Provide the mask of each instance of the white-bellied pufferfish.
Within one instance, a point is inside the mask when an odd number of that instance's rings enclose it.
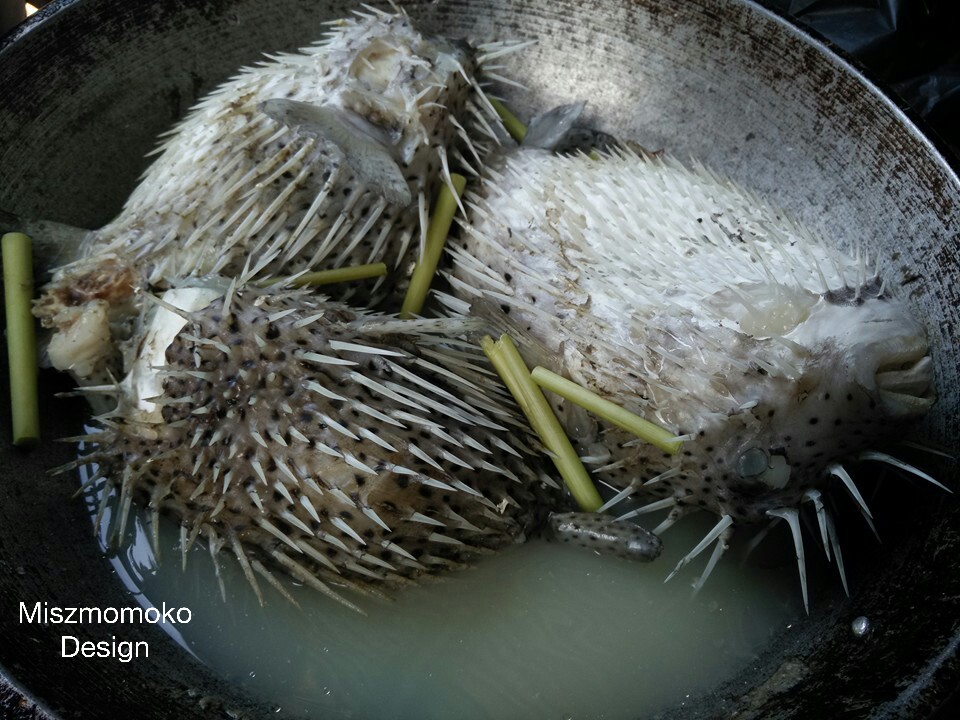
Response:
[[[442,182],[450,183],[450,164],[477,164],[498,119],[480,85],[485,65],[523,45],[515,43],[470,44],[422,34],[401,9],[390,13],[372,8],[334,23],[325,40],[295,53],[276,55],[236,76],[202,99],[162,142],[158,154],[114,221],[82,238],[78,259],[58,268],[36,305],[35,314],[54,331],[48,350],[51,364],[83,380],[104,378],[104,367],[119,372],[113,345],[130,337],[138,310],[137,292],[167,288],[179,278],[217,274],[245,281],[382,261],[390,268],[389,286],[402,287],[425,233],[429,203]]]
[[[481,308],[503,314],[501,326],[513,331],[528,364],[548,368],[685,438],[681,451],[672,456],[548,393],[593,477],[617,492],[603,510],[629,497],[649,502],[629,516],[669,509],[659,534],[686,513],[701,509],[717,515],[716,526],[679,565],[716,543],[698,586],[707,578],[737,526],[783,518],[793,529],[806,601],[805,571],[798,513],[807,500],[816,511],[825,552],[840,555],[833,520],[821,492],[829,485],[844,485],[870,517],[847,468],[865,461],[885,462],[931,480],[927,475],[886,453],[888,441],[901,435],[906,424],[924,415],[934,403],[933,370],[924,328],[907,305],[892,294],[863,247],[849,255],[826,244],[807,229],[760,198],[699,165],[686,166],[670,157],[623,150],[565,156],[523,147],[489,164],[484,181],[464,198],[470,215],[453,253],[451,308],[463,313]]]

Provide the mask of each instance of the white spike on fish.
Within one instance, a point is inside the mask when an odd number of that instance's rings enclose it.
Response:
[[[469,213],[459,240],[451,243],[450,297],[438,297],[446,307],[490,317],[499,331],[513,335],[529,367],[540,365],[683,439],[681,452],[665,453],[599,417],[587,424],[566,408],[561,419],[580,457],[609,458],[590,472],[597,482],[612,489],[603,511],[629,498],[644,505],[622,517],[633,518],[650,508],[671,510],[654,532],[661,533],[686,514],[703,509],[719,518],[713,532],[679,563],[672,576],[729,528],[768,522],[771,512],[788,521],[800,554],[798,509],[805,499],[814,503],[820,537],[828,556],[837,552],[822,494],[834,476],[849,490],[869,525],[874,527],[868,506],[845,468],[859,461],[881,461],[943,487],[924,471],[871,449],[878,437],[894,438],[934,405],[933,375],[925,329],[905,302],[887,294],[882,276],[865,272],[866,251],[858,246],[850,257],[778,208],[696,162],[686,165],[663,153],[651,154],[621,146],[564,155],[524,144],[504,147],[488,159],[482,182],[471,185],[463,199]],[[696,586],[700,587],[723,552],[718,544]],[[805,607],[808,602],[803,554],[798,559]]]
[[[805,610],[809,613],[809,604],[806,565],[798,510],[794,508],[781,508],[766,511],[769,516],[781,518],[788,523],[794,543],[802,597]]]

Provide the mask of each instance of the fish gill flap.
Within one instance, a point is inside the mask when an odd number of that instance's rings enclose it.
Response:
[[[399,166],[383,144],[343,117],[343,113],[331,107],[283,99],[270,99],[260,104],[259,108],[272,119],[290,127],[295,127],[303,133],[319,138],[335,145],[343,154],[347,163],[356,174],[359,181],[381,195],[387,202],[397,205],[408,205],[413,201],[410,190]]]

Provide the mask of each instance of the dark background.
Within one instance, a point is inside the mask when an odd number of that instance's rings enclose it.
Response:
[[[900,99],[902,106],[915,118],[926,124],[932,138],[953,155],[955,166],[960,168],[960,18],[960,0],[759,0],[764,4],[783,15],[794,19],[863,67],[868,77]],[[30,702],[22,698],[0,679],[0,717],[21,720],[45,718]],[[20,15],[19,0],[0,0],[0,33],[4,32]],[[937,713],[937,718],[953,718],[960,709],[960,702],[956,699]],[[43,0],[32,0],[36,8],[48,4]]]
[[[954,167],[960,170],[960,0],[758,0],[762,4],[797,22],[860,66],[864,73],[899,103],[947,154],[952,154]],[[941,707],[930,720],[952,720],[960,716],[960,692],[954,691],[953,697]]]
[[[864,68],[869,77],[901,99],[915,119],[919,116],[952,152],[955,159],[960,157],[960,1],[949,0],[760,0],[763,4],[795,20],[851,57]]]

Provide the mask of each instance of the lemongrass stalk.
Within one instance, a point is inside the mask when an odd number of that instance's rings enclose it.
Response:
[[[466,184],[466,178],[458,174],[450,174],[451,181],[456,191],[456,196],[446,184],[441,185],[434,210],[427,229],[425,245],[422,256],[415,266],[401,309],[400,317],[406,319],[420,314],[426,299],[442,254],[444,245],[447,237],[461,196]]]
[[[386,275],[388,271],[386,264],[382,263],[373,263],[305,273],[289,278],[273,278],[264,281],[259,285],[267,286],[286,281],[292,287],[312,287],[337,283],[369,279]]]
[[[490,98],[490,102],[500,118],[506,130],[517,143],[522,143],[527,133],[527,127],[500,101],[494,98]]]
[[[505,334],[496,343],[490,336],[484,336],[481,341],[482,348],[505,384],[521,408],[529,423],[551,455],[552,459],[565,483],[581,509],[588,512],[595,512],[602,506],[602,500],[580,459],[539,387],[533,381],[529,371],[512,340]]]
[[[618,427],[634,434],[643,440],[671,454],[677,454],[683,442],[675,434],[656,424],[644,419],[583,387],[545,368],[537,366],[530,375],[536,384],[582,407]]]
[[[14,445],[23,446],[34,444],[39,440],[39,413],[37,387],[37,375],[38,371],[34,319],[31,313],[31,303],[33,295],[33,279],[31,238],[21,233],[9,233],[2,236],[2,256],[6,322],[6,333],[10,378],[11,408]]]

